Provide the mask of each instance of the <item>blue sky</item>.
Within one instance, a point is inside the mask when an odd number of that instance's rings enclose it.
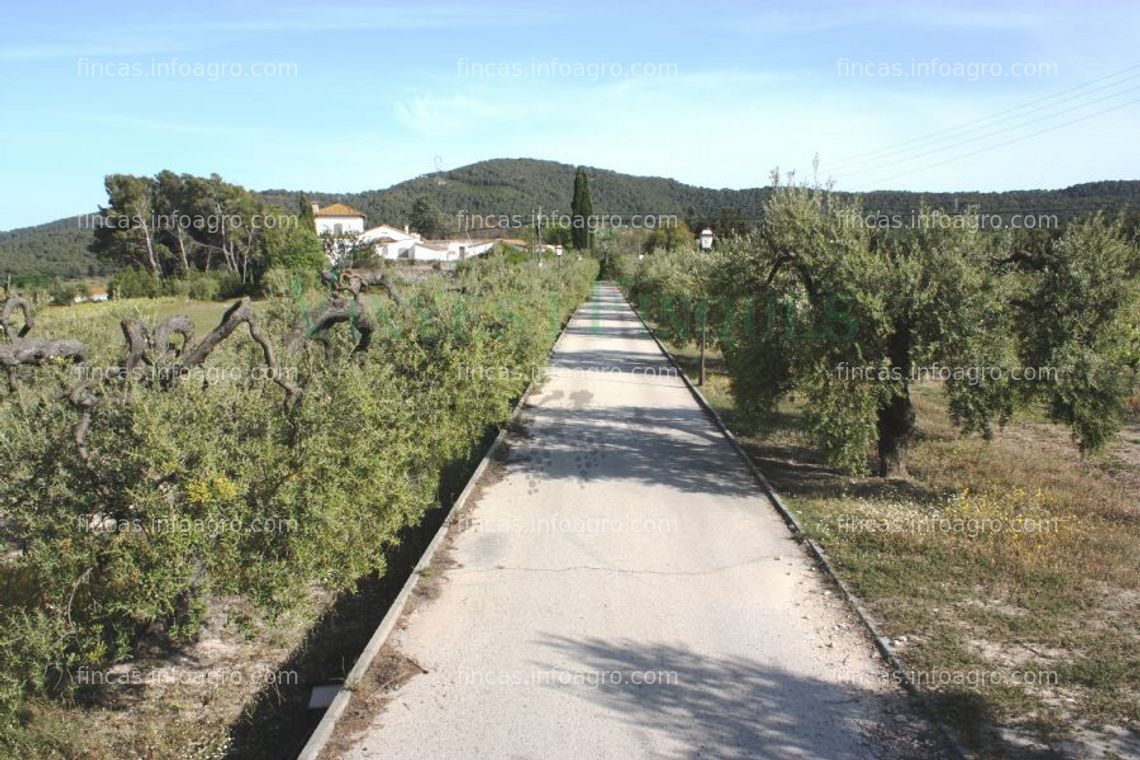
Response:
[[[820,175],[841,189],[990,190],[1060,187],[1088,180],[1140,178],[1140,57],[1135,46],[1140,10],[1137,2],[993,3],[617,2],[368,3],[216,2],[191,3],[21,3],[8,6],[0,35],[0,230],[35,224],[92,209],[104,200],[102,178],[107,173],[213,172],[252,189],[282,188],[345,192],[385,187],[417,175],[496,157],[534,157],[677,179],[692,184],[735,188],[765,185],[774,166],[810,177],[813,155],[820,153]]]

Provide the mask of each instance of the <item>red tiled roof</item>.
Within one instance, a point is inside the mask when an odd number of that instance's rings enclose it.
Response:
[[[363,213],[344,204],[339,203],[335,203],[329,206],[321,208],[315,213],[315,217],[366,217]]]

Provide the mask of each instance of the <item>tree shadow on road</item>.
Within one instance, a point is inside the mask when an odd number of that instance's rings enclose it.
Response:
[[[555,661],[581,663],[586,676],[573,684],[551,683],[549,688],[568,689],[605,708],[616,720],[669,737],[674,744],[658,756],[680,760],[694,758],[752,759],[757,758],[949,758],[947,750],[931,726],[917,715],[904,694],[896,690],[880,698],[858,683],[833,683],[796,675],[760,661],[743,657],[708,657],[676,645],[653,645],[625,640],[578,639],[546,633],[540,643],[549,648]],[[909,717],[906,721],[893,720],[899,713]],[[550,669],[550,662],[533,664]]]
[[[591,408],[587,403],[580,408],[560,407],[548,404],[539,408],[527,430],[528,439],[512,441],[512,451],[518,453],[513,461],[520,464],[527,476],[536,479],[578,478],[585,484],[591,481],[637,482],[668,487],[690,494],[698,493],[762,497],[762,492],[724,437],[712,427],[700,409],[666,409],[623,406]],[[580,466],[584,460],[592,464],[585,470]]]

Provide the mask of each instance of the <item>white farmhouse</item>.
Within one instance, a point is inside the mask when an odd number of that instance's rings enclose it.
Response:
[[[405,226],[403,230],[387,225],[381,225],[365,231],[359,238],[364,242],[371,242],[382,258],[415,261],[457,261],[484,253],[493,246],[494,241],[450,240],[423,240],[421,236],[410,231]]]
[[[467,239],[465,240],[428,240],[416,248],[416,257],[426,260],[457,261],[482,254],[490,250],[493,246],[495,241],[475,241]]]
[[[455,258],[461,260],[470,257],[482,255],[492,249],[496,241],[490,240],[474,241],[469,239],[467,240],[447,240],[449,251]]]
[[[386,259],[413,261],[432,261],[453,262],[480,255],[490,250],[495,241],[455,240],[423,240],[420,235],[409,231],[407,225],[401,229],[388,225],[381,225],[365,230],[365,215],[345,204],[335,203],[325,208],[313,203],[313,215],[317,234],[348,235],[360,242],[373,244],[378,255]]]
[[[364,234],[364,227],[365,215],[358,211],[344,204],[338,203],[322,208],[315,202],[312,206],[317,235],[328,233],[337,235],[348,234]]]
[[[378,255],[387,259],[407,259],[412,258],[411,251],[422,238],[417,234],[409,232],[407,226],[402,230],[386,225],[381,225],[364,231],[361,237],[362,241],[372,243],[376,248]]]

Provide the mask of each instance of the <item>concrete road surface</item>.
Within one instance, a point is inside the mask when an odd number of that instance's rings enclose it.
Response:
[[[615,287],[602,284],[575,315],[552,358],[549,381],[531,397],[524,416],[525,429],[509,438],[509,452],[455,528],[447,567],[429,581],[436,592],[407,615],[390,644],[423,669],[384,698],[371,700],[366,719],[340,728],[333,755],[354,758],[556,759],[571,758],[881,758],[941,756],[925,725],[890,681],[853,616],[826,586],[736,454],[695,401]],[[478,368],[472,368],[472,393],[478,393]]]

